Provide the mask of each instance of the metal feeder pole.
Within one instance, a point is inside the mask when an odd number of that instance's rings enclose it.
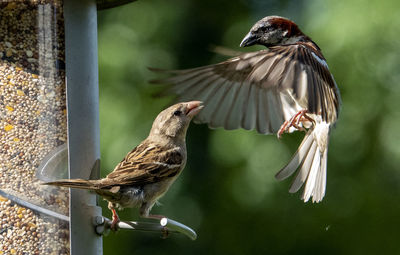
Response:
[[[65,0],[64,4],[66,68],[67,100],[68,124],[69,178],[93,179],[99,177],[100,144],[99,139],[99,109],[98,72],[97,47],[97,13],[95,0]],[[102,254],[102,237],[95,233],[92,221],[93,217],[101,215],[101,209],[97,204],[96,194],[71,188],[70,195],[70,250],[72,255],[97,255]]]
[[[97,10],[126,3],[134,0],[108,1],[97,1],[97,7],[95,0],[64,0],[65,40],[66,80],[67,93],[68,145],[69,178],[94,179],[99,179],[100,146],[99,141],[99,100],[98,77],[97,44]],[[96,194],[84,190],[70,189],[70,214],[69,218],[70,232],[70,251],[72,255],[103,255],[102,242],[102,235],[109,226],[109,220],[102,216],[101,208],[97,204]],[[164,233],[173,232],[182,233],[194,241],[197,237],[196,233],[190,228],[176,221],[164,217],[159,223],[146,222],[120,222],[119,227],[123,229]]]

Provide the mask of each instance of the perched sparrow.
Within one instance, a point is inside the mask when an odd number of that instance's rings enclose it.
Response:
[[[203,107],[201,101],[191,101],[193,102],[179,103],[168,108],[160,113],[153,123],[149,136],[140,144],[131,151],[126,156],[115,168],[111,173],[104,178],[99,180],[66,179],[53,182],[49,182],[44,184],[68,187],[93,190],[109,202],[108,205],[113,214],[112,229],[120,221],[114,208],[138,207],[140,215],[147,218],[155,218],[160,219],[165,216],[159,215],[150,215],[150,210],[158,199],[165,194],[170,186],[179,175],[185,166],[186,162],[186,144],[185,139],[188,126],[193,117],[200,112]]]
[[[284,132],[308,129],[303,141],[289,163],[277,173],[276,178],[280,180],[287,178],[300,168],[289,191],[293,193],[298,191],[305,182],[302,198],[306,203],[312,196],[312,202],[320,202],[324,196],[325,191],[327,164],[328,139],[330,128],[337,121],[340,103],[340,94],[337,86],[319,47],[309,37],[302,33],[296,24],[285,18],[277,16],[269,16],[258,21],[244,38],[239,46],[244,47],[257,44],[266,46],[268,49],[242,54],[217,64],[192,69],[169,71],[155,69],[151,70],[169,73],[171,77],[153,82],[170,84],[169,91],[177,94],[179,99],[192,100],[202,100],[205,104],[205,109],[196,117],[195,122],[202,123],[208,123],[210,127],[223,127],[228,130],[242,128],[249,130],[254,129],[263,134],[277,133],[279,138]]]

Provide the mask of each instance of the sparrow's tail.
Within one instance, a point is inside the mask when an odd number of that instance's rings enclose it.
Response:
[[[98,180],[92,180],[74,179],[64,179],[56,181],[52,182],[47,182],[42,184],[46,185],[50,185],[66,187],[75,188],[92,190],[96,190],[99,189],[98,182]]]
[[[294,193],[298,191],[305,182],[304,190],[301,198],[306,202],[312,197],[312,202],[320,202],[323,198],[325,194],[327,167],[328,137],[329,139],[329,124],[325,122],[320,122],[307,132],[304,139],[288,164],[275,175],[278,180],[282,180],[287,178],[295,172],[299,168],[300,168],[289,190],[290,193]]]

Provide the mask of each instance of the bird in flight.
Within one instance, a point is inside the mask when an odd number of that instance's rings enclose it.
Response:
[[[284,133],[298,130],[306,132],[304,139],[288,164],[275,175],[278,180],[286,179],[298,170],[289,191],[294,194],[305,184],[301,198],[306,202],[311,198],[313,202],[320,202],[325,194],[329,132],[331,128],[337,119],[341,102],[339,90],[319,47],[313,40],[302,32],[296,24],[289,19],[277,16],[268,16],[256,22],[239,45],[245,47],[256,45],[264,45],[267,49],[240,54],[221,63],[185,70],[164,70],[151,68],[151,70],[169,74],[169,77],[152,81],[157,84],[169,84],[166,91],[178,95],[179,100],[200,100],[204,102],[205,106],[201,113],[193,120],[198,123],[207,123],[211,128],[222,127],[228,130],[243,128],[247,130],[255,129],[262,134],[277,134],[278,138]]]
[[[112,172],[102,179],[97,180],[67,179],[44,183],[44,184],[51,185],[92,190],[108,201],[108,208],[112,211],[113,217],[111,228],[116,230],[119,219],[115,209],[118,208],[135,207],[139,208],[139,213],[141,217],[161,219],[165,217],[161,215],[151,215],[150,211],[158,199],[165,194],[171,185],[176,179],[184,168],[187,160],[186,147],[186,135],[187,129],[193,117],[200,112],[203,107],[202,102],[198,101],[190,101],[192,102],[179,103],[167,108],[158,115],[153,123],[149,136],[131,151],[125,157],[115,168]]]

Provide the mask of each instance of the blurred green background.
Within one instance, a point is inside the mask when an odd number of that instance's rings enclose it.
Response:
[[[151,95],[159,89],[147,82],[156,77],[147,67],[174,69],[189,68],[217,62],[226,59],[209,51],[214,44],[238,50],[240,41],[256,21],[267,15],[280,15],[292,19],[321,47],[342,94],[343,106],[337,126],[332,132],[329,150],[327,191],[325,198],[321,204],[303,203],[297,194],[288,194],[291,179],[281,183],[274,180],[274,174],[287,163],[301,141],[303,133],[285,135],[280,141],[274,136],[264,136],[244,130],[230,131],[208,129],[206,125],[191,125],[188,132],[188,162],[184,172],[161,201],[162,206],[156,206],[152,212],[166,215],[194,228],[199,237],[195,242],[181,235],[174,235],[163,241],[159,234],[123,231],[104,237],[104,254],[271,254],[400,254],[400,187],[400,110],[400,2],[396,0],[329,0],[325,1],[267,0],[236,1],[226,0],[140,0],[131,4],[99,12],[99,48],[102,175],[109,173],[123,156],[147,136],[153,120],[158,113],[172,102],[172,98],[156,98]],[[119,214],[125,220],[137,220],[139,214],[133,209],[126,209]],[[110,214],[103,202],[105,215]],[[261,49],[253,47],[245,50]]]

